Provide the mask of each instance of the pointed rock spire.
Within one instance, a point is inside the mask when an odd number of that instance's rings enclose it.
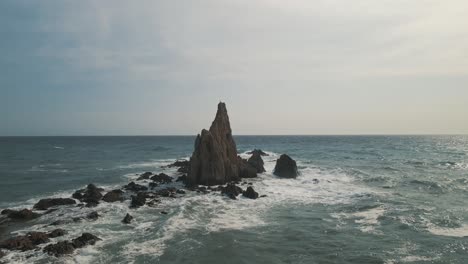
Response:
[[[240,160],[237,156],[237,150],[235,142],[233,138],[228,115],[225,103],[219,102],[218,109],[215,118],[209,130],[203,129],[201,133],[197,137],[195,143],[195,148],[191,158],[188,179],[188,184],[216,185],[239,179],[240,175]]]

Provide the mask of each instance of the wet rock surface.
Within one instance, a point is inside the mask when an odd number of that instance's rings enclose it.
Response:
[[[250,158],[248,159],[248,163],[253,167],[255,168],[257,173],[261,173],[265,172],[264,163],[264,162],[259,152],[254,152]]]
[[[237,186],[233,183],[228,183],[225,187],[221,187],[221,192],[224,196],[225,195],[234,200],[238,198],[236,197],[243,192],[242,188],[241,188]]]
[[[162,184],[169,183],[171,183],[173,179],[169,176],[167,174],[161,173],[160,174],[152,176],[150,179],[155,182]]]
[[[51,207],[66,205],[71,205],[76,204],[76,201],[74,199],[68,198],[48,198],[46,199],[42,199],[37,203],[35,204],[33,208],[37,210],[46,210],[50,208]]]
[[[274,170],[274,174],[280,177],[287,178],[295,178],[298,176],[298,172],[296,163],[292,158],[285,154],[284,154],[280,156],[281,157],[277,160],[276,165]]]
[[[260,149],[255,149],[252,151],[246,153],[252,155],[268,156],[270,155],[266,153]]]
[[[40,214],[35,213],[31,210],[27,209],[16,210],[6,209],[4,210],[3,210],[1,214],[4,215],[13,220],[17,220],[18,221],[23,220],[21,221],[31,220],[36,218],[40,216]]]
[[[146,172],[142,174],[141,174],[137,180],[137,181],[139,180],[143,180],[151,178],[149,177],[154,173],[150,172]]]
[[[246,197],[252,199],[256,199],[260,196],[259,195],[250,185],[249,187],[247,187],[246,191],[245,191],[242,193],[244,197]]]
[[[122,219],[122,223],[126,224],[130,224],[132,222],[133,218],[133,216],[131,216],[131,215],[127,213],[123,220]]]
[[[116,202],[120,202],[124,201],[124,197],[123,196],[124,192],[122,190],[118,189],[114,190],[112,190],[108,192],[103,196],[102,200],[109,203]]]
[[[123,187],[125,188],[123,189],[135,192],[143,191],[147,191],[148,189],[147,187],[136,183],[133,181]]]

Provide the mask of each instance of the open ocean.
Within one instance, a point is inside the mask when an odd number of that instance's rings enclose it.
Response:
[[[22,252],[8,251],[0,262],[13,263],[236,263],[468,263],[468,136],[235,136],[238,150],[242,157],[249,157],[246,152],[258,147],[271,155],[264,158],[267,172],[254,179],[247,179],[258,193],[267,197],[252,200],[239,196],[238,200],[232,200],[219,194],[200,194],[190,191],[178,198],[167,198],[155,207],[144,206],[137,209],[129,209],[129,201],[112,203],[101,202],[96,208],[63,207],[54,212],[12,228],[0,228],[0,239],[30,231],[46,231],[55,229],[48,224],[64,217],[79,216],[96,209],[101,216],[95,221],[73,222],[60,227],[68,231],[67,236],[51,239],[55,242],[76,237],[87,231],[103,239],[95,245],[77,250],[73,255],[59,258],[48,256],[40,250]],[[121,187],[145,171],[164,172],[175,178],[179,176],[175,168],[162,168],[178,159],[191,157],[195,136],[130,136],[126,137],[0,137],[0,208],[31,208],[39,199],[49,197],[70,197],[74,191],[92,183],[107,190]],[[276,160],[284,152],[297,161],[300,175],[297,179],[281,179],[271,174]],[[136,219],[126,226],[120,222],[128,211]],[[182,189],[180,183],[169,184]]]

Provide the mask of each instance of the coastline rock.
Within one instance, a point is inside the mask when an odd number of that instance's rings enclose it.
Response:
[[[92,220],[97,220],[99,218],[99,214],[95,211],[93,211],[86,215],[86,218]]]
[[[76,202],[74,199],[68,198],[46,198],[48,199],[43,199],[39,200],[39,202],[34,205],[33,208],[39,210],[46,210],[50,208],[51,207],[57,206],[68,205],[76,204]]]
[[[101,239],[94,235],[89,233],[83,233],[81,236],[72,240],[72,243],[75,248],[81,248],[88,245],[94,245],[97,241],[101,240]]]
[[[246,191],[243,192],[243,196],[251,199],[257,199],[259,195],[250,185],[249,187],[247,187]]]
[[[48,235],[50,238],[54,238],[62,236],[68,233],[65,230],[61,229],[56,229],[48,233]]]
[[[149,179],[152,174],[152,172],[146,172],[142,174],[138,177],[140,178],[137,178],[137,181],[142,180]]]
[[[270,155],[264,152],[260,149],[255,149],[252,151],[246,153],[252,155],[253,155],[257,154],[261,156],[268,156]]]
[[[119,201],[120,202],[124,200],[123,196],[122,196],[124,192],[122,190],[118,189],[114,190],[112,190],[108,192],[103,196],[102,200],[109,203],[115,202]]]
[[[147,194],[143,192],[139,192],[141,193],[137,193],[137,195],[132,195],[131,198],[131,203],[130,208],[137,208],[141,206],[145,205],[146,201],[146,198]]]
[[[295,178],[298,176],[298,172],[296,163],[292,158],[285,154],[284,154],[280,156],[281,157],[277,160],[276,165],[274,170],[274,174],[280,177],[287,178]]]
[[[135,192],[144,191],[145,191],[149,189],[145,186],[137,184],[133,181],[123,187],[125,188],[123,189]]]
[[[236,200],[238,195],[242,193],[243,192],[242,188],[241,188],[237,186],[233,183],[228,183],[226,186],[221,188],[221,193],[225,195],[234,200]]]
[[[184,173],[188,173],[190,169],[190,161],[186,160],[178,160],[172,164],[168,165],[169,168],[174,167],[179,167],[177,171],[177,172]]]
[[[128,212],[122,221],[122,223],[126,224],[130,224],[133,219],[133,215],[132,217]]]
[[[196,138],[194,147],[194,151],[190,160],[190,168],[188,176],[188,185],[194,185],[198,184],[205,185],[217,185],[232,181],[238,180],[240,176],[239,161],[237,155],[237,149],[233,138],[228,115],[225,103],[219,102],[216,116],[209,130],[203,129],[201,133]]]
[[[75,248],[73,244],[69,241],[62,241],[57,243],[48,245],[44,247],[43,252],[47,253],[48,255],[52,255],[56,257],[59,257],[63,255],[71,254],[74,252]]]
[[[10,250],[17,250],[24,251],[31,250],[35,248],[35,246],[30,239],[26,236],[19,236],[11,238],[10,238],[1,242],[0,243],[0,248],[2,248]]]
[[[253,167],[255,168],[257,173],[261,173],[265,172],[264,163],[264,162],[259,152],[254,152],[250,158],[248,159],[248,163]]]
[[[40,216],[40,214],[35,213],[28,209],[24,209],[17,211],[18,210],[4,209],[1,214],[3,215],[7,215],[7,217],[13,220],[29,220],[34,219]]]
[[[251,165],[248,161],[243,159],[239,157],[239,162],[240,178],[253,178],[257,177],[257,169]]]
[[[86,188],[81,190],[77,190],[72,196],[72,197],[81,201],[81,202],[94,204],[98,204],[100,199],[102,198],[102,194],[100,193],[105,190],[97,187],[93,184],[89,184]]]
[[[161,184],[170,183],[171,183],[173,179],[169,176],[163,173],[158,174],[160,175],[155,175],[150,178],[153,181]]]

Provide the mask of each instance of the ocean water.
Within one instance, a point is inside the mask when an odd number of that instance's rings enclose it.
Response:
[[[65,237],[54,238],[54,242],[75,237],[86,231],[101,237],[102,241],[76,251],[73,255],[59,258],[47,256],[41,251],[9,252],[0,261],[15,263],[283,263],[468,263],[468,136],[236,136],[236,141],[240,156],[247,157],[247,151],[258,147],[271,155],[264,158],[267,172],[247,181],[252,183],[255,190],[266,197],[253,200],[242,198],[231,200],[218,194],[198,194],[190,191],[178,198],[167,198],[155,207],[144,206],[137,209],[128,209],[129,201],[118,203],[102,203],[96,208],[63,207],[52,213],[14,227],[0,228],[0,238],[4,238],[32,231],[46,231],[54,229],[47,224],[59,219],[83,215],[96,209],[101,216],[98,220],[72,223],[61,226],[69,232]],[[137,174],[147,171],[164,172],[174,177],[179,176],[175,168],[161,168],[177,159],[188,158],[193,150],[194,137],[6,137],[0,138],[0,209],[30,207],[42,197],[70,197],[74,191],[92,183],[107,189],[117,188],[137,178]],[[297,161],[300,175],[297,179],[281,179],[271,174],[276,160],[281,153],[287,153]],[[124,225],[120,222],[128,211],[135,219],[130,225]],[[170,185],[182,188],[177,182]]]

